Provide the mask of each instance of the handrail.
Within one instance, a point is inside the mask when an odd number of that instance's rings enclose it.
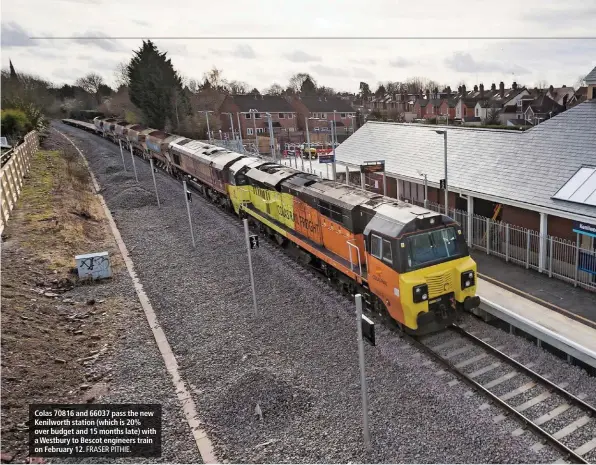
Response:
[[[362,275],[362,267],[360,254],[360,250],[356,244],[355,244],[350,240],[348,240],[347,243],[349,250],[350,263],[351,267],[351,271],[355,271],[353,269],[352,255],[351,250],[352,247],[356,249],[357,251],[358,262],[359,270],[359,274]]]

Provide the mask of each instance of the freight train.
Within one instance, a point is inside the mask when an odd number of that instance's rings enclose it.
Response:
[[[238,216],[244,217],[283,247],[288,248],[305,264],[315,267],[347,292],[363,294],[367,307],[372,311],[387,316],[403,330],[411,334],[420,335],[438,331],[454,323],[461,310],[471,310],[479,305],[480,299],[476,295],[477,273],[476,264],[470,256],[461,226],[449,217],[411,204],[302,172],[259,157],[234,152],[198,141],[119,120],[95,118],[94,122],[97,132],[147,159],[152,158],[171,175],[179,179],[190,179],[205,197]]]

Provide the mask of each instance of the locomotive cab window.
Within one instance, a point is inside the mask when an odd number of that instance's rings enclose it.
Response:
[[[371,234],[371,255],[376,258],[381,259],[382,257],[382,241],[381,237]]]
[[[181,165],[180,160],[180,155],[175,152],[172,153],[174,164],[175,164],[179,166]]]
[[[393,263],[392,254],[391,242],[387,240],[383,239],[382,248],[382,254],[383,260],[390,264],[392,264]]]
[[[408,268],[413,269],[450,260],[456,258],[460,257],[466,254],[464,239],[458,239],[455,227],[448,227],[441,229],[425,232],[413,235],[407,238],[407,254]]]

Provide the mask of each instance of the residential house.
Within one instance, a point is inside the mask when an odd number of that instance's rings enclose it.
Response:
[[[445,98],[441,100],[441,104],[439,108],[439,112],[440,116],[444,118],[447,114],[449,119],[453,120],[456,116],[456,109],[457,101],[453,98]]]
[[[567,108],[571,108],[584,101],[587,99],[587,93],[588,87],[584,86],[577,89],[574,94],[569,100],[567,104]]]
[[[596,99],[596,67],[594,67],[594,68],[585,78],[586,83],[588,88],[587,91],[587,100],[591,100]]]
[[[249,138],[254,137],[254,130],[258,134],[268,134],[269,130],[267,113],[271,114],[271,119],[274,131],[278,128],[292,132],[297,130],[297,123],[296,112],[287,100],[279,96],[252,94],[244,94],[240,95],[228,95],[224,100],[220,108],[220,118],[222,131],[226,133],[231,134],[230,112],[232,116],[233,125],[235,133],[238,129],[238,120],[240,123],[243,138]]]
[[[535,125],[541,122],[551,118],[564,111],[565,111],[565,107],[559,104],[551,98],[549,96],[547,92],[537,98],[527,102],[527,107],[524,112],[524,119],[531,122]]]
[[[549,98],[550,98],[560,105],[566,108],[569,100],[575,93],[574,87],[567,87],[564,85],[559,88],[555,88],[551,85],[548,90],[547,94]]]
[[[311,96],[296,96],[289,102],[297,115],[297,127],[301,129],[305,129],[305,118],[309,119],[309,131],[321,132],[330,131],[331,123],[334,119],[339,134],[344,129],[357,125],[354,119],[356,116],[356,111],[349,101],[335,97]]]
[[[413,106],[413,111],[416,115],[416,117],[420,119],[426,117],[426,110],[429,100],[422,98],[417,98]]]

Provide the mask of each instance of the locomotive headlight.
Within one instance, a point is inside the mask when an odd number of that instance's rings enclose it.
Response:
[[[469,270],[461,274],[461,289],[464,290],[475,285],[475,276],[474,271]]]
[[[421,285],[415,286],[413,289],[413,299],[414,303],[419,303],[428,300],[428,287],[425,283]]]

